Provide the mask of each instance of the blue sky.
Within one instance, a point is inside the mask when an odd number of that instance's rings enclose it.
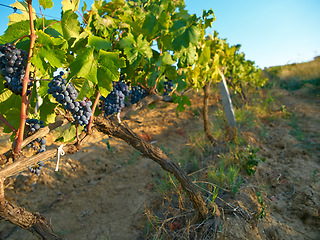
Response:
[[[220,37],[226,38],[231,45],[238,44],[242,45],[241,50],[246,54],[246,58],[255,61],[257,66],[262,68],[270,66],[281,65],[297,62],[310,61],[316,56],[320,55],[320,0],[211,0],[185,0],[187,10],[191,13],[202,14],[202,10],[212,8],[216,17],[213,27],[208,33],[215,31],[219,32]],[[0,6],[0,34],[3,34],[8,22],[7,16],[12,13],[12,9]],[[53,10],[45,10],[44,14],[60,18],[61,1],[54,0],[54,5]],[[0,0],[0,4],[8,5],[14,3],[14,0]],[[36,1],[34,0],[34,7],[38,13],[40,11]],[[88,7],[94,0],[87,0]]]

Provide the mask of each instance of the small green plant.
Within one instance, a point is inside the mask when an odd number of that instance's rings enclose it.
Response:
[[[224,165],[224,161],[220,161],[220,166],[217,168],[212,167],[212,168],[208,170],[208,179],[209,181],[214,183],[218,185],[219,187],[223,187],[224,185],[225,175],[224,171],[225,167]]]
[[[238,168],[234,166],[229,166],[226,176],[228,184],[233,194],[235,194],[237,193],[239,188],[243,181],[241,178],[241,176],[239,174],[239,168]]]
[[[265,161],[265,158],[263,157],[257,157],[256,153],[259,151],[259,148],[254,148],[249,145],[245,148],[245,151],[236,154],[236,155],[240,162],[241,164],[242,162],[243,167],[249,176],[253,175],[256,171],[256,166],[257,168],[258,164]]]
[[[306,138],[306,136],[304,132],[302,130],[302,126],[301,128],[298,124],[297,118],[295,114],[292,114],[292,116],[290,120],[289,127],[290,125],[292,129],[290,130],[290,134],[295,137],[296,137],[296,139],[303,142]]]
[[[288,118],[291,116],[287,109],[285,105],[281,105],[281,111],[283,114],[283,118],[287,119]]]
[[[109,142],[109,138],[105,139],[102,139],[102,143],[103,142],[107,145],[107,149],[112,153],[113,152],[113,148],[110,144]]]
[[[258,202],[260,206],[260,210],[256,213],[258,214],[256,215],[258,220],[262,220],[266,215],[266,210],[267,206],[264,201],[262,197],[261,191],[258,191],[256,194]]]
[[[209,206],[213,207],[213,213],[214,215],[216,208],[215,210],[215,205],[214,203],[217,197],[219,192],[219,188],[218,187],[214,187],[212,194],[212,199],[210,200],[209,198]]]

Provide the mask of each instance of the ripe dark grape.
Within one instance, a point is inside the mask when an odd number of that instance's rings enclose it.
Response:
[[[132,86],[131,94],[130,103],[133,104],[137,103],[138,102],[142,99],[147,96],[147,91],[139,86],[134,86],[133,88]]]
[[[115,113],[120,113],[121,109],[125,107],[125,99],[128,95],[129,97],[130,91],[128,86],[123,80],[123,75],[121,75],[120,79],[121,80],[117,82],[113,82],[113,90],[108,94],[107,98],[101,97],[102,102],[103,100],[102,108],[104,112],[106,117],[111,115]]]
[[[166,96],[170,94],[169,93],[173,91],[173,84],[171,80],[168,80],[164,82],[164,94],[162,95]]]
[[[115,89],[122,92],[126,98],[127,95],[128,97],[130,93],[130,91],[128,85],[122,80],[118,81],[120,82],[114,82],[113,84]]]
[[[0,67],[2,75],[5,80],[4,86],[10,90],[17,95],[22,95],[23,80],[22,80],[24,76],[27,63],[27,59],[28,55],[26,51],[20,50],[15,47],[16,46],[9,43],[4,44],[0,46]],[[30,82],[28,84],[27,94],[30,94],[30,89],[33,84],[34,83]]]
[[[115,113],[119,113],[121,110],[121,109],[125,107],[125,95],[120,91],[114,88],[112,92],[110,92],[106,98],[102,98],[103,102],[103,108],[106,117]]]
[[[27,118],[26,123],[28,127],[26,129],[28,136],[30,136],[35,133],[39,129],[44,127],[43,122],[44,121],[40,121],[37,119],[28,119]],[[46,142],[45,138],[38,138],[29,144],[28,143],[28,147],[32,147],[33,149],[38,151],[38,153],[44,152],[46,149]]]
[[[52,94],[52,95],[59,103],[63,105],[66,110],[70,111],[74,118],[76,123],[78,123],[82,126],[88,125],[90,117],[91,117],[92,113],[91,107],[92,103],[91,101],[85,101],[86,99],[80,101],[76,101],[77,97],[78,97],[78,93],[72,83],[67,84],[66,80],[61,77],[65,74],[61,71],[60,74],[54,77],[52,81],[48,85],[49,89],[47,90],[48,94]]]
[[[35,166],[29,166],[28,169],[30,172],[36,174],[38,176],[40,176],[41,171],[43,167],[45,164],[43,161],[38,162]]]

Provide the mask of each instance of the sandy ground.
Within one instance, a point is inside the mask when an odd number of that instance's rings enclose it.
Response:
[[[139,152],[120,140],[114,139],[99,133],[95,133],[92,141],[77,153],[62,157],[59,172],[54,172],[56,159],[48,162],[40,177],[32,176],[28,171],[7,180],[6,198],[31,211],[38,211],[51,220],[55,232],[64,239],[73,240],[95,240],[109,239],[116,240],[143,239],[146,223],[145,208],[149,207],[155,194],[155,180],[163,171],[157,164],[141,156]],[[261,139],[261,131],[247,133],[249,140],[260,148],[259,154],[267,159],[260,165],[256,174],[245,181],[236,197],[237,204],[249,212],[256,211],[257,205],[256,190],[263,189],[262,196],[267,206],[267,215],[262,221],[255,221],[240,211],[224,211],[224,224],[220,239],[320,239],[320,219],[319,215],[320,201],[320,104],[319,98],[309,96],[305,91],[291,93],[279,89],[279,106],[285,105],[288,111],[296,116],[295,128],[288,120],[279,119],[272,121],[266,119],[263,137]],[[155,110],[143,110],[133,117],[130,126],[145,139],[162,148],[168,148],[177,153],[189,143],[189,135],[202,129],[202,120],[191,108],[177,115],[174,106],[168,103],[160,103]],[[1,220],[0,229],[0,239],[17,240],[22,239],[29,240],[37,238],[27,231]],[[0,141],[3,151],[10,145],[3,134]],[[49,149],[58,147],[52,136],[47,138]],[[198,96],[193,103],[193,109],[202,106],[202,100]],[[212,97],[212,104],[215,104],[216,97]],[[210,110],[216,109],[213,105]]]

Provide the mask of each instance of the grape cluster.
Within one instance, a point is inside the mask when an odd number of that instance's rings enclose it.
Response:
[[[78,97],[78,93],[72,83],[67,84],[67,80],[61,77],[65,74],[61,71],[60,74],[54,77],[52,81],[48,85],[49,89],[47,90],[48,94],[52,94],[52,95],[60,104],[64,105],[65,109],[70,111],[74,118],[76,123],[78,123],[82,126],[88,125],[90,117],[91,117],[92,113],[91,107],[92,103],[91,101],[86,101],[86,97],[83,101],[76,101],[77,97]]]
[[[130,92],[128,85],[122,80],[118,81],[120,82],[114,82],[113,85],[116,90],[120,91],[124,94],[125,98],[127,96],[129,96]]]
[[[103,107],[105,117],[106,117],[115,113],[117,113],[121,111],[121,109],[125,107],[125,96],[122,91],[118,90],[114,88],[108,95],[106,98],[102,97],[101,98],[102,102],[103,101],[102,109]]]
[[[43,122],[44,121],[40,121],[37,119],[27,119],[26,121],[27,125],[28,123],[29,129],[32,135],[35,131],[39,130],[39,129],[44,127]]]
[[[167,96],[168,96],[171,91],[172,93],[173,89],[173,84],[171,80],[168,80],[164,82],[164,94],[162,95]]]
[[[38,119],[29,119],[25,121],[27,122],[26,123],[29,128],[27,129],[29,137],[31,135],[41,128],[44,128],[43,121],[39,121]],[[46,139],[44,138],[38,138],[27,145],[29,146],[27,147],[32,147],[33,149],[38,151],[38,153],[40,153],[46,151]]]
[[[133,88],[132,86],[131,93],[130,103],[133,104],[134,104],[138,102],[142,99],[147,96],[147,91],[141,87],[139,86],[134,86]]]
[[[22,79],[24,78],[27,63],[27,59],[28,55],[26,51],[17,49],[15,45],[8,43],[0,46],[0,67],[2,75],[5,81],[4,87],[9,89],[17,95],[22,95],[23,83]],[[27,94],[30,94],[30,87],[34,84],[30,81],[28,84]]]
[[[37,174],[35,175],[40,176],[41,171],[43,167],[45,164],[43,161],[41,161],[36,164],[36,165],[31,167],[30,165],[28,168],[28,170],[32,173]]]

